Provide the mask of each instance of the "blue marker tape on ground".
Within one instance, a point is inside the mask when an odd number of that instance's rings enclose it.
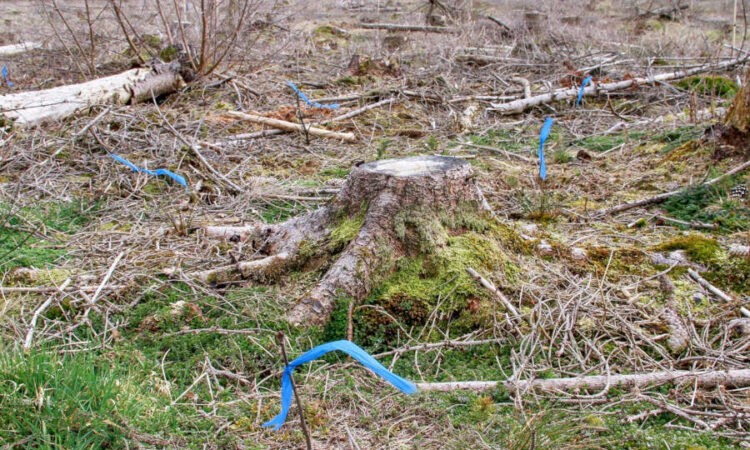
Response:
[[[318,108],[333,109],[337,109],[341,106],[338,104],[329,104],[327,105],[316,102],[311,101],[295,84],[291,82],[286,82],[294,91],[299,98],[308,105],[312,107]]]
[[[8,87],[13,87],[15,83],[11,82],[8,77],[8,70],[6,65],[3,65],[2,69],[0,71],[4,80]]]
[[[110,157],[123,164],[130,168],[134,172],[140,172],[145,173],[149,175],[156,176],[164,175],[172,179],[179,184],[185,187],[186,191],[188,190],[188,186],[185,178],[170,171],[166,169],[160,169],[152,170],[141,168],[135,165],[129,161],[115,154],[109,154]]]
[[[271,420],[263,424],[264,427],[273,427],[276,431],[284,424],[290,408],[293,394],[291,376],[296,367],[319,358],[332,351],[342,351],[358,361],[364,366],[406,394],[413,394],[417,392],[416,386],[411,382],[392,373],[361,348],[349,341],[341,340],[320,345],[308,351],[289,363],[283,371],[281,389],[281,412]]]
[[[588,76],[583,80],[580,88],[578,92],[577,100],[576,101],[575,106],[579,106],[581,104],[584,94],[585,87],[592,81],[592,76]]]
[[[546,180],[546,164],[544,152],[544,145],[550,134],[551,128],[553,124],[554,119],[548,117],[545,121],[542,128],[540,133],[538,155],[539,153],[539,175],[542,180]]]

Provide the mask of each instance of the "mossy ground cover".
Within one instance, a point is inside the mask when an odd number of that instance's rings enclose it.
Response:
[[[34,206],[20,207],[14,204],[0,203],[0,266],[0,271],[5,272],[17,267],[49,268],[65,257],[66,252],[64,248],[66,237],[82,228],[90,219],[96,211],[96,204],[78,200],[64,203],[46,203]]]

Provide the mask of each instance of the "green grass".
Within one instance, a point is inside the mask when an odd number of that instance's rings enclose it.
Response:
[[[686,190],[678,195],[665,201],[662,206],[672,217],[685,221],[695,221],[718,224],[722,231],[741,231],[750,229],[750,209],[738,201],[730,199],[728,195],[729,189],[737,183],[745,182],[744,178],[736,176],[712,186],[700,185]]]
[[[595,152],[603,152],[624,144],[632,142],[636,142],[647,136],[644,132],[632,131],[633,132],[628,132],[606,135],[597,135],[587,137],[573,141],[570,145],[578,147]]]
[[[57,261],[65,257],[66,251],[62,247],[67,235],[71,234],[82,228],[90,219],[99,205],[82,201],[75,201],[67,203],[44,203],[31,207],[19,208],[0,202],[0,253],[0,271],[7,271],[17,267],[26,267],[47,268],[55,265]]]
[[[63,355],[45,349],[23,352],[14,348],[0,348],[0,442],[23,442],[22,448],[65,449],[122,448],[130,427],[135,427],[146,433],[157,433],[165,429],[175,429],[177,412],[166,407],[168,401],[141,379],[144,373],[136,374],[128,367],[105,355],[92,351]]]
[[[292,201],[280,200],[275,200],[267,203],[261,210],[261,215],[265,222],[270,224],[283,222],[293,217],[306,212],[315,207],[301,203]]]

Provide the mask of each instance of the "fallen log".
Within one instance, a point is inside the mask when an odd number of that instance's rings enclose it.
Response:
[[[701,372],[687,371],[663,371],[639,374],[584,376],[580,377],[539,379],[518,381],[509,380],[505,381],[479,381],[457,382],[417,383],[418,389],[422,391],[448,391],[461,390],[482,391],[493,390],[501,386],[513,393],[519,393],[528,391],[554,393],[581,390],[590,392],[607,390],[613,388],[629,390],[668,383],[678,383],[705,388],[720,386],[740,388],[750,386],[750,369],[738,369],[736,370]]]
[[[362,23],[357,25],[358,28],[365,29],[378,29],[394,31],[423,32],[448,33],[457,33],[458,29],[442,26],[431,26],[409,25],[382,23],[374,23],[370,24]]]
[[[122,73],[78,84],[62,86],[44,90],[22,92],[0,96],[0,119],[13,122],[14,126],[32,126],[63,119],[92,106],[106,104],[117,104],[121,105],[150,99],[153,97],[172,92],[184,84],[178,72],[179,68],[175,65],[159,65],[152,68],[144,68],[132,69]]]
[[[0,56],[10,56],[22,53],[36,49],[42,48],[42,44],[35,42],[24,42],[24,43],[8,45],[4,46],[0,46]]]
[[[725,70],[748,61],[747,55],[743,57],[721,62],[716,64],[708,64],[688,69],[647,77],[635,78],[609,83],[592,83],[582,91],[584,96],[593,96],[603,92],[612,92],[642,85],[675,80],[687,77],[708,71]],[[520,113],[530,108],[555,101],[576,98],[579,92],[579,87],[557,89],[551,92],[505,103],[494,103],[486,110],[496,112],[504,115]]]
[[[356,142],[358,138],[352,133],[344,133],[327,130],[310,126],[303,126],[303,125],[267,117],[231,111],[224,114],[230,117],[250,122],[264,125],[286,131],[291,131],[306,132],[311,135],[325,138],[338,139],[347,142]]]

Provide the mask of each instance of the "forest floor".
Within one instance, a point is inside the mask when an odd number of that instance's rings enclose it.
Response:
[[[157,103],[112,107],[91,133],[77,135],[104,107],[55,124],[26,129],[5,125],[0,136],[0,448],[302,448],[305,444],[295,407],[280,432],[260,427],[279,411],[280,372],[284,368],[277,332],[284,332],[291,358],[326,341],[350,337],[395,372],[416,382],[521,380],[588,375],[747,368],[750,358],[750,335],[739,308],[750,305],[750,260],[735,249],[750,244],[750,199],[738,189],[749,184],[745,171],[706,187],[701,185],[748,160],[747,148],[716,144],[707,131],[722,118],[738,88],[743,65],[668,82],[645,84],[624,90],[545,104],[513,115],[501,115],[486,108],[524,95],[517,76],[529,81],[533,95],[562,87],[578,87],[588,74],[599,84],[731,60],[744,52],[732,49],[732,21],[725,2],[699,2],[672,18],[609,3],[546,2],[541,30],[525,30],[522,2],[476,3],[468,17],[444,15],[457,33],[391,32],[358,28],[357,24],[379,22],[424,24],[424,2],[402,1],[380,6],[380,2],[293,2],[282,10],[260,10],[246,25],[245,36],[218,71]],[[646,388],[512,395],[504,389],[401,394],[342,356],[333,355],[298,369],[296,379],[315,448],[568,448],[703,449],[748,447],[750,400],[748,389],[671,384]],[[321,260],[263,283],[245,280],[218,286],[197,282],[190,273],[254,258],[249,244],[211,240],[200,231],[202,226],[277,223],[320,206],[336,192],[356,163],[415,155],[443,155],[467,158],[495,215],[491,224],[451,237],[440,268],[408,258],[348,315],[350,299],[342,298],[327,326],[293,327],[283,314],[319,281],[329,263]],[[83,27],[80,2],[64,2],[68,26],[34,2],[0,2],[0,15],[7,21],[0,44],[42,39],[46,48],[0,59],[20,92],[79,82],[131,68],[133,55],[107,15],[106,2],[91,2],[103,29],[91,60],[64,36]],[[294,81],[313,101],[341,104],[339,109],[305,108],[306,121],[329,118],[383,100],[394,100],[327,128],[356,133],[358,142],[346,143],[292,133],[246,137],[263,128],[227,118],[226,111],[245,111],[296,122],[297,102],[286,81]],[[131,3],[130,18],[156,54],[163,45],[153,12]],[[488,291],[463,271],[472,266],[510,298],[524,317],[514,324]],[[106,155],[114,152],[143,167],[169,169],[187,178],[188,190],[163,178],[132,172]],[[540,130],[546,116],[556,119],[546,144],[547,180],[540,183],[537,151]],[[600,214],[608,208],[679,189],[670,200],[613,214]],[[732,299],[724,302],[690,277],[691,268]],[[675,344],[674,315],[684,331],[685,345]],[[496,16],[511,26],[510,34],[485,16]],[[35,311],[49,299],[49,307],[33,321]],[[735,46],[745,45],[741,23]]]

